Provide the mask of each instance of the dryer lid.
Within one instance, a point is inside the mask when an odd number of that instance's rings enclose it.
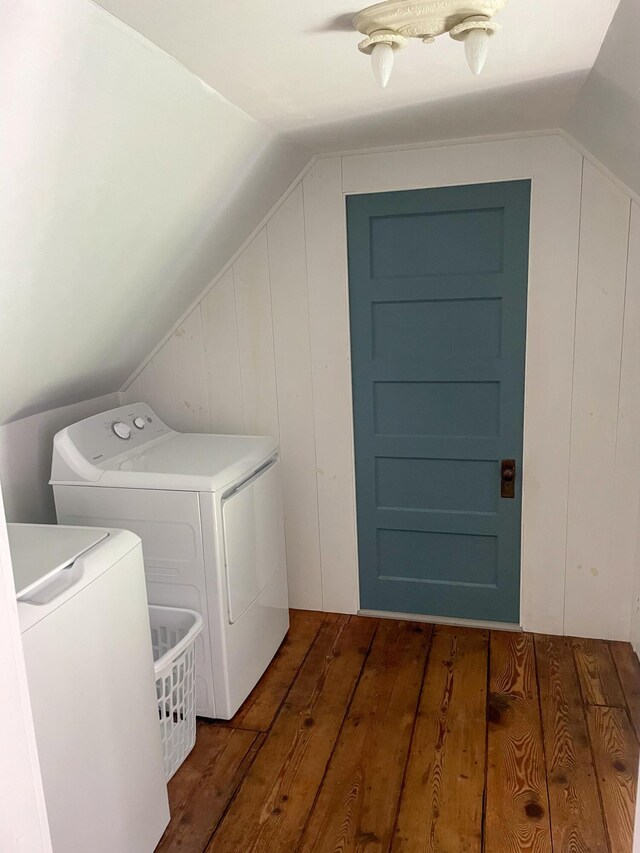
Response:
[[[62,568],[73,564],[76,559],[110,535],[107,530],[92,528],[51,525],[7,523],[7,529],[17,598],[22,597]]]
[[[98,466],[104,472],[96,485],[132,488],[159,488],[195,491],[217,491],[252,473],[278,450],[277,442],[270,437],[202,434],[173,434],[173,436],[139,451],[104,462]]]

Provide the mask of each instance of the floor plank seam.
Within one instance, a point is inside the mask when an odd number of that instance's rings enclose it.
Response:
[[[196,717],[197,721],[205,725],[211,725],[217,728],[230,730],[231,731],[238,731],[256,735],[268,733],[271,727],[264,729],[247,728],[247,727],[232,725],[230,721],[211,720],[204,717]]]
[[[612,844],[606,820],[606,815],[597,765],[596,760],[595,752],[592,741],[590,729],[588,724],[587,711],[588,704],[585,700],[582,687],[578,665],[574,654],[573,643],[571,643],[572,653],[572,660],[578,681],[578,685],[582,699],[581,708],[585,726],[589,747],[600,807],[601,817],[604,827],[607,846],[607,853],[616,853],[612,848]]]
[[[611,655],[618,678],[621,684],[623,693],[625,700],[625,706],[629,720],[631,724],[631,727],[634,732],[639,745],[640,747],[640,729],[637,728],[626,691],[624,685],[619,665],[616,657],[613,653],[611,642],[608,643]],[[632,650],[631,654],[635,655],[635,651]]]
[[[425,657],[425,661],[423,666],[421,684],[418,693],[409,745],[405,759],[402,780],[400,787],[393,824],[390,837],[390,850],[393,846],[393,842],[397,827],[401,804],[404,792],[408,765],[411,756],[419,713],[421,705],[427,670],[431,656],[434,635],[438,626],[432,625],[428,648]]]
[[[589,703],[585,695],[585,691],[583,687],[580,668],[576,656],[576,651],[573,638],[568,638],[568,640],[571,652],[571,656],[576,674],[581,700],[581,704],[584,710]],[[585,723],[586,721],[586,712],[585,714]]]
[[[269,726],[266,731],[267,735],[271,730],[289,696],[296,680],[318,638],[320,631],[326,620],[327,613],[323,619],[321,620],[315,633],[290,683],[288,688],[285,692],[282,699],[273,715]]]
[[[633,716],[629,707],[627,706],[625,710],[631,726],[632,731],[633,731],[637,742],[640,748],[640,733],[636,730],[636,726],[634,725],[634,721]]]
[[[489,724],[490,679],[491,665],[491,656],[492,636],[493,632],[489,629],[487,639],[487,656],[486,679],[485,712],[485,747],[484,780],[481,827],[481,849],[483,853],[487,853],[485,845],[486,839],[485,835],[486,821],[487,795],[489,750],[489,734],[488,730]]]
[[[542,750],[543,756],[545,779],[545,784],[547,799],[547,813],[551,846],[551,850],[554,851],[554,837],[551,816],[551,800],[549,788],[549,768],[546,743],[545,735],[544,720],[541,697],[540,680],[538,664],[538,649],[535,640],[535,635],[533,635],[533,649],[537,696],[537,702],[540,726]]]
[[[262,733],[256,733],[256,738],[250,748],[250,751],[258,739],[262,738],[262,742],[254,752],[252,758],[247,763],[247,767],[239,780],[225,807],[222,811],[216,825],[202,849],[202,853],[206,853],[213,842],[216,834],[232,804],[235,800],[240,789],[251,769],[262,747],[266,741],[266,735],[262,737]]]
[[[332,748],[323,771],[323,773],[314,795],[313,801],[307,815],[295,848],[291,853],[299,853],[306,831],[316,806],[326,778],[327,772],[332,760],[346,720],[352,707],[353,699],[355,695],[371,651],[376,636],[380,626],[380,619],[372,634],[366,653],[363,657],[361,666],[351,694],[345,708],[345,712],[342,717]],[[357,617],[360,618],[372,618],[370,617]]]

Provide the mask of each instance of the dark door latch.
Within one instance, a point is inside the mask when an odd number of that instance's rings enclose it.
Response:
[[[501,462],[501,498],[515,498],[516,465],[515,459],[503,459]]]

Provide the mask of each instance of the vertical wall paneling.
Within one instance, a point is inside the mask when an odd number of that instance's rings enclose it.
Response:
[[[233,270],[229,269],[206,296],[201,303],[208,392],[211,428],[214,432],[231,434],[244,433],[244,422],[236,305],[233,274]]]
[[[209,406],[208,402],[201,309],[199,304],[188,316],[170,338],[175,397],[174,428],[187,432],[208,432],[210,428]]]
[[[631,600],[635,583],[636,565],[636,532],[635,527],[640,501],[640,396],[638,382],[638,370],[640,363],[640,225],[638,204],[632,203],[631,210],[624,310],[618,413],[612,509],[613,510],[610,561],[614,579],[610,580],[614,590],[614,599],[622,603],[623,609],[612,626],[617,638],[629,636],[631,629]]]
[[[538,153],[532,157],[532,195],[526,353],[523,464],[523,514],[521,572],[521,623],[524,630],[562,634],[564,629],[564,591],[571,424],[571,410],[582,168],[582,158],[574,149],[558,144],[560,140],[539,140]]]
[[[317,161],[303,181],[308,276],[311,349],[316,439],[316,452],[323,598],[324,610],[351,613],[358,609],[358,583],[356,550],[352,412],[351,395],[345,212],[341,181],[341,158],[333,157]]]
[[[233,270],[236,298],[245,430],[246,434],[259,434],[279,436],[271,304],[266,228],[263,228],[235,262]]]
[[[119,392],[120,405],[124,405],[137,402],[143,400],[143,395],[140,374],[133,379],[133,380],[125,390]]]
[[[173,426],[176,405],[173,376],[173,367],[171,353],[171,343],[170,338],[145,367],[140,374],[143,399],[169,426]]]
[[[289,571],[289,588],[290,602],[293,607],[322,610],[322,597],[316,477],[315,438],[309,331],[309,318],[302,186],[300,184],[276,212],[267,227],[275,357],[285,513],[287,562]]]
[[[628,637],[629,603],[631,595],[627,570],[612,561],[612,534],[614,530],[614,513],[620,509],[618,499],[614,502],[619,397],[630,201],[610,180],[589,163],[584,163],[574,366],[566,575],[565,632],[574,635],[619,639]],[[622,444],[627,446],[625,426]],[[626,623],[626,635],[621,627],[621,620]],[[618,497],[628,501],[628,493]],[[629,393],[625,379],[625,396]],[[624,480],[624,471],[617,474]]]
[[[279,433],[282,449],[292,601],[295,605],[354,613],[358,599],[344,194],[531,178],[532,194],[524,433],[521,625],[526,630],[629,638],[633,573],[640,597],[639,537],[640,397],[634,391],[640,354],[640,211],[633,207],[626,293],[625,276],[630,203],[627,196],[585,160],[581,226],[582,156],[558,135],[320,158],[239,257],[201,302],[206,380],[212,431]],[[143,398],[172,424],[178,416],[180,369],[202,376],[197,346],[181,365],[170,339],[122,395],[123,401]],[[640,649],[640,612],[634,613],[633,630]]]
[[[631,621],[630,631],[631,641],[636,651],[640,655],[640,527],[637,523],[640,519],[640,395],[638,391],[638,366],[640,362],[640,206],[634,202],[631,206],[623,342],[618,430],[618,439],[616,451],[616,490],[621,489],[622,493],[615,500],[614,511],[620,514],[620,518],[614,518],[614,531],[612,539],[612,554],[624,568],[626,578],[633,577],[634,592],[631,597],[630,615]],[[621,506],[625,498],[631,506]],[[630,534],[629,527],[633,528],[635,535]]]

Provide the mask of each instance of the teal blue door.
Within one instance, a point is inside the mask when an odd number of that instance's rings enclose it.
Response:
[[[351,196],[347,200],[349,282],[361,608],[374,610],[514,622],[519,621],[522,444],[530,181],[509,182]]]

